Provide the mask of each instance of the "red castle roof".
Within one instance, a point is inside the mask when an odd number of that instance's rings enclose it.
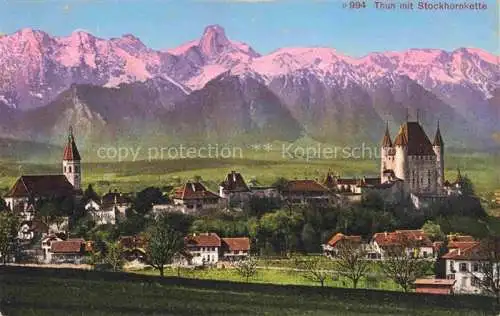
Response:
[[[68,141],[64,149],[63,158],[63,160],[67,160],[80,161],[81,159],[80,155],[75,142],[74,140],[73,131],[71,127],[70,128],[68,137]]]

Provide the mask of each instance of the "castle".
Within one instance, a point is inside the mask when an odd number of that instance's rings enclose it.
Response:
[[[444,194],[444,145],[439,126],[439,121],[434,139],[432,143],[419,123],[407,121],[401,125],[399,132],[393,142],[390,135],[388,125],[386,125],[386,130],[382,141],[381,152],[381,164],[380,173],[381,183],[386,183],[398,179],[403,181],[405,191],[411,194],[418,195],[440,195]]]

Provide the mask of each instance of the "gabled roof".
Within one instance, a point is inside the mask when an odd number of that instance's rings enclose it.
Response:
[[[222,238],[223,243],[225,244],[230,251],[238,251],[242,250],[245,251],[249,251],[250,249],[250,239],[247,237],[239,237],[235,238]]]
[[[146,239],[142,236],[124,236],[120,237],[119,242],[122,247],[126,249],[145,248],[146,244]]]
[[[86,244],[84,240],[82,239],[68,239],[70,240],[62,241],[56,241],[51,244],[51,252],[64,254],[65,253],[69,254],[69,253],[73,254],[74,253],[83,253],[85,249]]]
[[[80,161],[81,159],[80,155],[75,142],[74,140],[73,131],[71,127],[70,126],[68,137],[68,141],[64,149],[63,158],[63,160],[69,160]]]
[[[407,154],[411,156],[435,156],[435,153],[432,147],[432,145],[428,137],[421,126],[418,122],[407,122],[402,124],[394,142],[395,146],[407,146]]]
[[[453,286],[456,281],[457,280],[451,279],[416,279],[414,282],[415,285],[423,285],[442,286],[449,286],[449,287]]]
[[[219,236],[215,233],[203,233],[201,234],[197,234],[189,236],[185,238],[186,245],[189,247],[220,247],[221,245],[221,240]]]
[[[397,230],[394,232],[388,232],[378,233],[374,234],[372,240],[376,242],[380,247],[383,247],[399,245],[406,240],[412,242],[421,247],[433,247],[432,243],[426,234],[421,230]]]
[[[119,192],[109,192],[102,197],[101,201],[102,205],[107,205],[122,204],[127,204],[131,203],[131,201],[129,197]]]
[[[361,236],[351,236],[345,235],[341,233],[336,233],[338,234],[333,235],[327,243],[329,245],[332,247],[335,247],[339,242],[344,240],[356,243],[361,243],[362,241]]]
[[[283,191],[290,192],[328,192],[329,190],[324,186],[314,180],[290,180],[286,185],[283,190]]]
[[[174,196],[175,199],[187,200],[190,199],[218,199],[221,197],[216,194],[208,190],[204,185],[199,182],[188,182],[176,190]]]
[[[75,194],[74,188],[64,175],[33,175],[31,176],[21,176],[7,194],[6,197],[31,197],[36,196],[40,197],[71,195]]]
[[[449,252],[441,257],[444,259],[455,260],[481,260],[485,259],[485,255],[481,253],[481,246],[479,242],[459,242],[454,245],[456,248],[451,248]]]
[[[326,176],[324,182],[323,180],[323,185],[328,188],[332,189],[336,188],[337,182],[336,177],[331,174],[333,173],[329,172],[328,172]]]
[[[221,184],[224,190],[230,191],[233,192],[250,192],[250,191],[241,174],[234,171],[232,171],[232,172],[228,174],[226,178]]]

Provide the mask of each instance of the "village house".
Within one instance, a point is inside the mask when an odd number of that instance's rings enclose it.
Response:
[[[123,250],[123,256],[126,261],[131,262],[136,261],[139,263],[146,263],[146,240],[144,236],[123,236],[119,238],[119,243]]]
[[[245,182],[241,174],[231,170],[231,173],[227,174],[225,180],[220,183],[219,192],[220,197],[226,199],[229,206],[234,206],[243,207],[250,200],[252,193],[251,191]]]
[[[362,240],[361,236],[353,236],[345,235],[341,233],[336,233],[329,239],[327,243],[322,245],[323,253],[326,256],[330,258],[336,258],[339,250],[339,246],[344,242],[349,242],[353,243],[358,246],[362,247]]]
[[[446,273],[446,279],[456,280],[454,287],[455,293],[466,294],[482,294],[481,280],[485,278],[484,270],[483,270],[486,264],[490,264],[487,257],[487,253],[479,241],[472,241],[469,239],[464,238],[453,241],[450,241],[448,246],[449,252],[440,258],[445,261]]]
[[[222,259],[225,261],[237,261],[245,259],[250,255],[250,239],[246,237],[234,237],[232,238],[222,238],[222,243],[221,247]]]
[[[195,214],[204,211],[224,208],[224,200],[216,194],[210,191],[200,182],[187,182],[186,184],[176,190],[173,197],[173,203],[180,212],[187,214]]]
[[[221,238],[217,234],[213,233],[202,233],[200,234],[194,234],[186,237],[185,240],[186,251],[189,255],[185,264],[197,266],[214,265],[219,261],[219,255],[221,251],[221,247],[222,243]]]
[[[335,196],[328,188],[314,180],[292,180],[287,182],[285,186],[281,190],[281,194],[283,198],[287,203],[294,204],[328,204],[332,203],[336,201]]]
[[[50,242],[50,249],[47,253],[46,259],[46,263],[52,263],[59,264],[63,263],[80,264],[84,263],[86,253],[91,252],[91,243],[86,241],[82,239],[69,239],[60,241],[56,240]]]
[[[113,225],[116,224],[117,219],[124,218],[126,217],[126,210],[130,208],[132,204],[131,199],[126,195],[116,191],[114,192],[110,192],[106,194],[99,200],[92,199],[87,202],[85,208],[91,215],[97,226],[98,225],[102,225],[109,224]]]
[[[454,293],[454,288],[455,280],[439,279],[417,279],[414,283],[416,293],[437,294],[449,295]]]
[[[423,230],[397,230],[394,232],[389,232],[375,233],[370,241],[368,249],[368,257],[371,259],[378,259],[385,260],[387,249],[391,247],[404,247],[404,251],[410,256],[430,259],[434,258],[434,248],[433,244]]]

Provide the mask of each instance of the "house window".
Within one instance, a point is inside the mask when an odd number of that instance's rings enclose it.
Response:
[[[478,272],[480,271],[480,267],[479,263],[473,263],[472,268],[473,272]]]
[[[448,274],[446,278],[449,279],[454,280],[455,278],[455,274]]]
[[[467,263],[461,263],[460,262],[459,267],[460,272],[467,272],[468,270]]]
[[[480,279],[476,277],[472,277],[471,282],[471,286],[476,287],[480,287],[481,285],[481,279]]]
[[[450,262],[449,268],[451,272],[452,271],[453,273],[454,269],[454,263],[455,262],[451,261]]]
[[[428,254],[427,251],[423,251],[423,257],[426,258],[427,258]]]
[[[78,173],[78,166],[75,166],[75,172]]]

